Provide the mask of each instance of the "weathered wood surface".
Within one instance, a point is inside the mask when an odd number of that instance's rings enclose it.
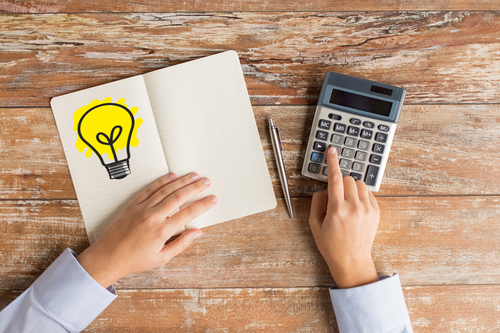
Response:
[[[257,332],[338,332],[329,294],[327,288],[238,288],[234,289],[194,289],[118,290],[119,296],[84,332]],[[422,333],[451,332],[461,332],[488,333],[500,331],[500,286],[479,285],[481,286],[438,286],[404,287],[403,289],[414,331]],[[0,291],[0,310],[21,293],[16,291]]]
[[[295,198],[293,202],[296,218],[290,221],[282,198],[275,210],[206,228],[202,237],[194,243],[181,255],[173,259],[168,265],[146,272],[129,276],[116,283],[117,288],[210,288],[328,286],[333,283],[327,267],[317,249],[308,224],[310,198]],[[500,196],[456,197],[380,197],[381,220],[373,249],[374,260],[379,273],[390,274],[398,272],[404,285],[462,284],[500,284],[500,269],[498,236],[500,232]],[[88,245],[79,209],[76,200],[30,201],[0,201],[0,233],[3,239],[0,245],[0,290],[27,288],[42,271],[68,246],[80,253]]]
[[[500,147],[500,105],[407,105],[403,109],[381,189],[376,195],[453,195],[500,194],[500,157],[492,147]],[[51,110],[47,108],[27,109],[0,109],[0,150],[0,198],[6,199],[55,198],[71,199],[76,198],[64,155]],[[254,112],[277,197],[282,195],[268,131],[266,118],[271,117],[279,127],[285,150],[285,161],[293,196],[307,196],[323,187],[323,183],[301,176],[301,169],[314,110],[314,106],[256,106]]]
[[[499,58],[500,50],[500,11],[458,12],[439,11],[435,12],[270,12],[198,13],[159,13],[0,15],[0,71],[0,106],[48,106],[51,97],[142,73],[184,61],[234,48],[239,53],[253,104],[315,104],[325,72],[329,70],[360,76],[404,87],[408,90],[406,103],[497,103],[500,98]]]
[[[477,1],[465,0],[442,0],[436,1],[428,0],[424,1],[420,0],[341,0],[334,1],[322,0],[311,1],[307,0],[270,0],[266,1],[254,0],[242,0],[234,1],[212,0],[197,1],[155,0],[116,1],[94,0],[88,0],[84,2],[76,0],[38,0],[34,1],[20,0],[2,0],[0,4],[0,13],[37,13],[88,12],[135,12],[202,11],[298,11],[335,10],[339,11],[364,10],[459,10],[500,10],[500,4],[494,0],[481,0]]]

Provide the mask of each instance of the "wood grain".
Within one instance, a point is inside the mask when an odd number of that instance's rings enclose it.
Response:
[[[327,288],[237,288],[235,289],[194,289],[118,290],[119,296],[84,332],[215,332],[338,332],[329,293]],[[403,291],[412,322],[413,330],[420,333],[451,332],[496,332],[500,330],[500,310],[498,306],[500,299],[500,286],[438,286],[404,287]],[[20,294],[15,291],[0,291],[0,310]]]
[[[457,12],[439,11],[435,12],[271,12],[199,13],[157,13],[10,15],[1,15],[0,84],[0,106],[48,106],[51,97],[142,73],[233,48],[239,53],[253,104],[312,104],[316,102],[325,72],[329,70],[363,77],[403,87],[408,90],[406,103],[497,103],[500,97],[500,79],[498,75],[498,55],[500,51],[500,11]]]
[[[403,108],[381,189],[376,195],[473,195],[482,194],[495,195],[500,194],[500,155],[493,153],[492,147],[500,146],[500,105],[408,105]],[[47,108],[20,109],[0,109],[0,147],[2,151],[0,158],[0,198],[7,199],[53,198],[72,199],[76,197],[51,110]],[[254,110],[266,158],[277,196],[282,194],[268,132],[266,119],[271,116],[280,129],[285,151],[284,157],[293,196],[309,196],[325,185],[300,175],[314,110],[313,106],[256,106]]]
[[[274,210],[203,229],[205,234],[180,256],[173,259],[168,265],[146,272],[129,276],[116,283],[117,288],[214,288],[265,287],[328,286],[333,283],[327,267],[317,249],[308,224],[310,198],[292,199],[296,219],[290,220],[282,199]],[[500,197],[467,196],[463,197],[380,197],[381,220],[373,249],[373,257],[379,273],[388,274],[399,272],[403,285],[466,284],[500,284],[500,262],[498,258],[499,246],[497,240],[500,229]],[[76,201],[0,201],[0,234],[5,235],[0,245],[0,289],[25,289],[67,246],[79,252],[88,246],[80,213]]]
[[[407,0],[385,0],[381,1],[369,0],[339,0],[334,2],[326,0],[307,1],[303,0],[290,0],[286,1],[272,0],[263,1],[253,0],[226,1],[216,0],[195,1],[153,0],[116,1],[90,0],[83,2],[75,0],[38,0],[34,1],[4,0],[0,2],[0,13],[24,13],[99,12],[156,12],[179,11],[296,11],[335,10],[339,11],[366,10],[499,10],[500,6],[497,1],[491,0],[470,1],[470,0],[427,1]]]

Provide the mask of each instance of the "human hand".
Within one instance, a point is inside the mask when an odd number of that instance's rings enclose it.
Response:
[[[350,176],[342,177],[335,148],[329,148],[327,152],[328,182],[328,189],[323,191],[314,193],[312,201],[309,221],[313,235],[319,250],[325,260],[336,283],[339,288],[350,288],[378,281],[378,278],[371,255],[371,249],[379,222],[380,214],[376,199],[361,180],[356,181]]]
[[[190,199],[210,186],[210,179],[201,177],[197,173],[192,173],[178,179],[175,174],[171,173],[154,182],[127,205],[99,239],[76,258],[83,268],[103,287],[107,287],[126,275],[150,269],[165,264],[188,247],[193,240],[201,236],[201,229],[191,229],[186,231],[169,244],[165,244],[176,231],[198,216],[212,208],[217,203],[217,198],[212,195],[198,201],[184,208],[172,215],[176,210]]]

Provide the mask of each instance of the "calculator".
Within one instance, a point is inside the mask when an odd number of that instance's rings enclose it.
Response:
[[[329,147],[333,147],[337,150],[341,172],[345,176],[351,175],[355,180],[363,180],[370,191],[378,191],[382,180],[394,135],[406,92],[405,89],[364,79],[332,72],[327,72],[321,91],[314,117],[302,170],[302,175],[318,180],[327,181],[326,151]]]

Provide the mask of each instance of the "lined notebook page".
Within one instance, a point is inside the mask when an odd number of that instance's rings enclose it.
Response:
[[[110,83],[58,97],[52,99],[51,104],[63,146],[91,245],[99,237],[124,207],[126,204],[155,180],[168,173],[168,169],[142,75]],[[130,147],[130,174],[122,179],[110,179],[108,172],[94,152],[89,158],[76,148],[77,134],[74,130],[73,116],[76,110],[87,105],[95,100],[104,100],[110,97],[111,102],[115,103],[124,97],[124,104],[129,108],[138,108],[135,118],[137,123],[140,118],[143,122],[137,130],[137,137],[139,141],[137,147]],[[124,151],[120,150],[116,153],[121,156]]]
[[[237,52],[229,51],[148,73],[144,77],[165,154],[170,170],[180,175],[195,171],[211,179],[212,186],[191,201],[197,200],[210,194],[215,194],[219,200],[216,206],[209,211],[188,224],[185,228],[199,228],[271,209],[276,206],[276,201],[243,75]]]

